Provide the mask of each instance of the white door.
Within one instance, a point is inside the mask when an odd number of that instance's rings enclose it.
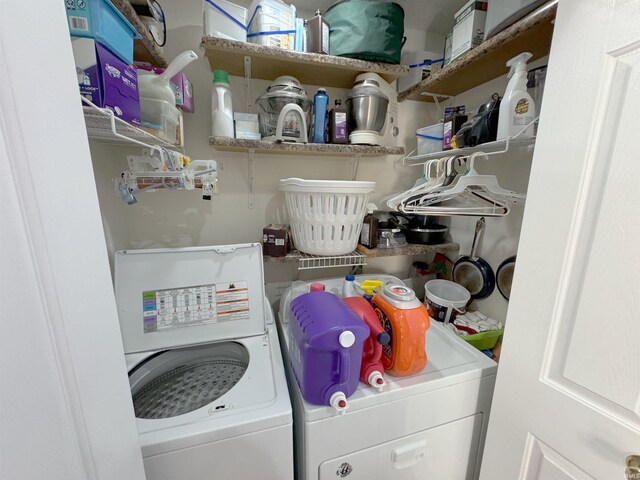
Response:
[[[117,318],[117,314],[88,143],[81,108],[63,0],[0,1],[0,68],[3,74],[0,89],[0,287],[0,478],[4,480],[142,480],[144,473]]]
[[[560,0],[533,164],[503,348],[482,465],[481,480],[585,479],[624,480],[626,457],[640,452],[640,205],[640,0]],[[630,471],[626,478],[640,478]]]

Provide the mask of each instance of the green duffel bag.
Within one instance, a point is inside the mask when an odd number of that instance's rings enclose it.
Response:
[[[344,0],[334,4],[326,11],[325,18],[330,24],[330,55],[347,57],[371,61],[399,64],[401,59],[401,50],[405,40],[404,35],[404,9],[397,3],[376,0]]]

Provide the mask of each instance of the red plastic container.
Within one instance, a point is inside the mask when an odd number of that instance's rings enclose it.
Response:
[[[387,345],[390,340],[390,336],[383,328],[373,308],[369,302],[361,297],[349,297],[342,300],[369,328],[370,332],[369,337],[364,341],[362,355],[362,361],[360,371],[360,381],[373,387],[380,391],[385,387],[385,382],[383,377],[384,369],[382,362],[383,345]]]

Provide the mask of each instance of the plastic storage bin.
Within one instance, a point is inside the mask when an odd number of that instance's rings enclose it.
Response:
[[[416,133],[417,141],[417,154],[420,155],[438,152],[443,150],[443,123],[439,123],[434,125],[429,126],[418,129]]]
[[[141,125],[144,130],[159,137],[167,142],[172,144],[179,143],[181,139],[178,133],[178,128],[181,122],[180,119],[181,115],[179,110],[173,105],[161,100],[141,97],[140,101],[142,122]]]
[[[359,239],[369,194],[375,190],[376,182],[351,181],[305,180],[297,178],[280,179],[280,190],[285,191],[285,199],[290,219],[292,236],[296,248],[302,252],[319,255],[342,255],[352,252],[356,247]]]
[[[261,45],[293,50],[295,46],[296,16],[296,7],[277,0],[261,0],[259,1],[254,1],[250,7],[251,17],[248,23],[248,41]]]
[[[139,36],[135,29],[112,3],[107,0],[87,0],[83,1],[65,1],[69,29],[72,36],[94,38],[106,47],[128,65],[133,63],[133,40]]]
[[[204,35],[246,42],[247,40],[247,26],[248,9],[225,0],[204,0],[204,7],[203,19],[204,29]]]

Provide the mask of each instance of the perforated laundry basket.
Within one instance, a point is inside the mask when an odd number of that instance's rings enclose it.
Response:
[[[287,208],[290,218],[291,228],[294,244],[299,251],[317,255],[343,255],[351,252],[357,247],[369,195],[374,190],[377,183],[362,181],[303,180],[298,178],[280,179],[280,190],[284,191]]]

